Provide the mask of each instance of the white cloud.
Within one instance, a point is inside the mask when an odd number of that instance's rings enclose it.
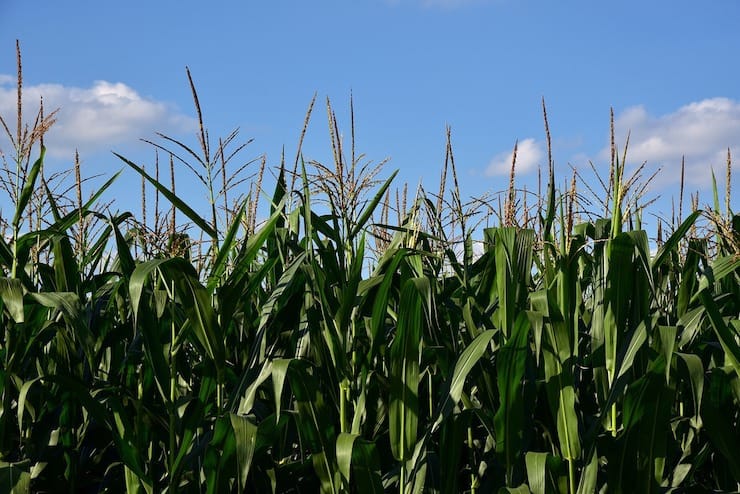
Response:
[[[538,142],[533,138],[528,138],[518,142],[517,148],[516,169],[516,174],[523,174],[537,169],[542,162],[544,155],[542,144]],[[503,152],[496,155],[489,163],[484,173],[489,176],[498,175],[506,175],[510,173],[513,156],[513,149],[508,152]]]
[[[122,144],[136,143],[140,137],[150,138],[156,130],[170,135],[195,129],[195,120],[179,112],[168,104],[141,96],[136,90],[121,82],[95,81],[90,87],[65,86],[58,84],[41,84],[23,87],[24,118],[33,118],[42,95],[46,112],[59,108],[56,122],[45,138],[48,154],[69,159],[77,148],[82,156],[100,151],[108,151]],[[15,78],[0,75],[0,114],[9,122],[15,122],[16,96]]]
[[[681,161],[685,156],[687,184],[702,187],[711,183],[711,167],[718,176],[723,176],[726,164],[727,148],[731,149],[736,164],[740,158],[740,102],[726,98],[712,98],[688,104],[671,113],[656,116],[648,113],[644,106],[637,106],[626,109],[615,117],[615,129],[618,148],[623,149],[628,131],[630,136],[627,158],[628,163],[637,164],[647,161],[651,170],[661,166],[663,170],[656,179],[658,185],[673,184],[679,180]],[[609,161],[610,148],[606,147],[600,152],[600,159]]]

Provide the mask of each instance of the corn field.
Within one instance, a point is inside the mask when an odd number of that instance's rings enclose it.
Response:
[[[119,154],[123,167],[142,182],[142,213],[115,213],[103,200],[115,176],[89,193],[78,163],[69,175],[45,175],[43,135],[53,129],[54,113],[40,111],[31,127],[21,123],[21,70],[17,130],[5,119],[4,203],[0,252],[0,492],[158,493],[163,492],[226,493],[230,492],[577,493],[738,492],[740,478],[740,216],[731,212],[729,155],[726,196],[722,202],[715,181],[713,205],[681,212],[649,234],[642,227],[640,175],[625,176],[625,157],[615,145],[599,202],[587,202],[582,176],[559,191],[552,155],[548,160],[543,189],[535,195],[515,188],[515,157],[509,186],[498,205],[493,198],[462,202],[449,132],[439,191],[417,190],[413,197],[379,166],[355,152],[353,111],[351,149],[344,148],[336,116],[327,100],[331,163],[305,162],[301,153],[270,168],[262,158],[241,163],[236,133],[212,144],[204,127],[195,87],[189,79],[201,125],[196,148],[166,136],[153,142],[157,164],[140,165]],[[202,215],[177,193],[175,167],[204,185],[210,209]],[[169,164],[170,178],[161,178],[158,158]],[[276,176],[268,191],[262,176]]]

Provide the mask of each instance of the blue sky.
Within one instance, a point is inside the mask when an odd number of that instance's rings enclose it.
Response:
[[[570,178],[572,165],[592,181],[589,160],[603,173],[608,169],[609,109],[614,108],[620,148],[630,130],[629,168],[647,161],[649,170],[663,168],[649,194],[662,197],[651,212],[669,217],[671,197],[677,194],[681,157],[686,156],[687,191],[701,191],[702,203],[710,200],[710,166],[723,180],[728,146],[740,161],[740,30],[740,3],[736,0],[623,2],[503,0],[340,0],[248,2],[141,1],[113,2],[71,1],[38,3],[16,0],[1,0],[0,5],[0,114],[15,122],[15,39],[21,40],[28,117],[42,93],[47,108],[59,108],[58,121],[47,139],[51,166],[69,166],[76,147],[82,156],[83,174],[113,173],[123,167],[111,150],[151,165],[155,153],[138,139],[154,139],[156,130],[197,146],[192,100],[184,68],[190,67],[212,139],[239,127],[241,140],[255,139],[242,153],[243,162],[265,154],[270,167],[278,164],[283,146],[292,161],[307,107],[315,92],[319,97],[304,149],[305,157],[328,163],[331,157],[324,107],[329,96],[347,140],[349,135],[349,98],[354,98],[358,150],[376,163],[390,157],[383,176],[399,168],[398,186],[407,181],[412,189],[421,181],[434,192],[444,159],[446,126],[450,124],[462,192],[466,197],[506,189],[511,150],[519,142],[517,185],[536,189],[537,168],[547,163],[540,99],[547,101],[557,174],[561,184]],[[112,194],[122,209],[138,208],[138,196],[129,192],[139,179],[127,169]],[[204,191],[193,183],[188,188],[184,169],[177,189],[197,206],[205,202]],[[740,170],[733,166],[735,191]],[[7,154],[7,140],[0,147]]]

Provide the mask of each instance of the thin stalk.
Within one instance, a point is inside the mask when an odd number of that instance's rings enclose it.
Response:
[[[616,437],[617,435],[617,410],[616,403],[612,403],[611,410],[611,424],[610,426],[612,437]]]
[[[16,40],[17,70],[17,117],[16,156],[15,191],[14,189],[16,204],[20,201],[21,186],[21,170],[23,158],[22,131],[22,64],[19,40]],[[11,277],[16,279],[18,264],[18,249],[17,249],[19,234],[19,227],[20,221],[13,223],[13,256],[11,272]],[[6,345],[8,344],[7,333],[6,329]]]
[[[405,494],[406,472],[406,462],[402,461],[400,468],[399,479],[399,493],[401,494]],[[402,441],[403,443],[403,438]]]
[[[468,447],[470,450],[470,465],[471,469],[470,478],[470,484],[471,488],[470,490],[471,494],[476,494],[476,490],[477,482],[475,471],[473,467],[474,466],[473,457],[473,441],[472,428],[468,425],[467,432],[467,437]],[[507,473],[510,467],[507,464]],[[507,460],[508,463],[508,457]]]
[[[575,477],[575,471],[574,460],[568,458],[569,490],[569,494],[576,494]]]
[[[406,464],[407,460],[404,453],[406,447],[405,438],[405,433],[401,433],[400,438],[400,446],[399,450],[401,453],[402,460],[401,461],[399,477],[399,490],[400,494],[405,494],[406,474],[407,476],[406,468]],[[401,415],[401,425],[400,430],[405,431],[406,426],[406,422],[405,420],[406,416],[405,413]]]
[[[427,372],[428,382],[428,403],[430,414],[433,413],[434,408],[433,407],[433,402],[432,381],[432,377],[431,370]]]
[[[170,308],[171,330],[171,338],[169,352],[170,382],[169,399],[170,397],[169,412],[169,476],[168,474],[169,487],[168,492],[174,492],[173,477],[174,465],[176,457],[176,439],[177,441],[176,428],[177,419],[176,412],[176,385],[177,375],[175,359],[176,357],[176,349],[175,345],[176,337],[174,297],[174,281],[172,281],[170,288]]]
[[[346,407],[349,391],[349,383],[346,378],[342,380],[339,386],[340,404],[340,432],[344,433],[348,432],[347,422],[346,415]]]
[[[728,148],[727,151],[726,174],[726,183],[725,206],[725,210],[728,223],[731,221],[730,196],[731,198],[731,180],[732,160],[730,148]]]

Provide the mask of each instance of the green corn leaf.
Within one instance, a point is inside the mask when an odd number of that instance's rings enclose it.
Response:
[[[617,369],[617,355],[620,333],[625,330],[633,282],[633,275],[634,271],[632,263],[633,259],[634,246],[631,238],[625,234],[620,234],[608,242],[606,248],[606,256],[608,267],[606,272],[607,282],[604,301],[606,308],[604,319],[604,327],[606,362],[606,369],[609,377],[610,385],[614,381]]]
[[[340,433],[336,441],[336,455],[339,471],[344,481],[345,485],[349,486],[351,479],[351,467],[354,442],[359,436],[355,434],[347,433]]]
[[[667,363],[665,371],[666,384],[670,383],[670,376],[671,364],[676,342],[677,328],[676,326],[664,326],[662,325],[657,328],[660,336],[660,346],[664,357]]]
[[[389,417],[391,448],[394,458],[405,463],[410,457],[417,438],[419,399],[418,393],[419,383],[419,360],[422,329],[422,300],[417,283],[424,281],[417,279],[409,279],[405,284],[401,294],[397,332],[391,347],[391,383]]]
[[[460,400],[465,382],[467,377],[474,365],[478,362],[485,352],[495,332],[494,330],[487,330],[478,335],[462,353],[455,365],[449,385],[449,391],[444,397],[442,402],[438,408],[439,410],[437,417],[432,426],[432,431],[435,431],[446,417],[450,414],[453,408]]]
[[[495,254],[496,266],[497,293],[499,306],[498,309],[499,316],[498,321],[498,325],[503,331],[505,339],[508,339],[513,328],[515,297],[514,291],[515,285],[514,275],[516,268],[514,265],[514,248],[516,229],[513,227],[501,228],[496,231],[496,241],[494,249]]]
[[[195,335],[203,346],[210,359],[220,368],[224,366],[225,347],[211,301],[211,297],[205,288],[201,285],[193,268],[188,262],[181,258],[158,259],[139,264],[132,274],[129,284],[129,291],[131,299],[135,323],[138,319],[143,291],[145,286],[155,270],[162,274],[167,285],[174,284],[186,314],[192,325]]]
[[[311,454],[311,461],[320,482],[321,494],[333,494],[338,492],[335,488],[333,480],[332,470],[326,453],[322,450]]]
[[[702,401],[701,414],[704,427],[709,437],[712,448],[720,454],[728,464],[730,473],[736,482],[740,477],[740,458],[737,453],[740,436],[730,413],[728,415],[728,408],[737,408],[737,402],[733,403],[727,390],[729,378],[723,369],[716,368],[711,371],[708,377],[709,391],[708,396]],[[718,393],[711,393],[713,387],[718,389]],[[725,396],[721,396],[723,389]]]
[[[69,392],[70,396],[74,396],[97,423],[105,426],[112,435],[116,450],[126,467],[137,480],[145,486],[152,484],[142,466],[141,457],[133,442],[133,431],[130,427],[120,430],[115,424],[114,414],[109,412],[91,393],[89,387],[73,377],[61,375],[49,375],[41,379],[59,385],[61,389]]]
[[[382,282],[375,295],[373,304],[370,331],[370,349],[367,356],[370,361],[374,360],[383,341],[381,337],[386,321],[386,317],[388,310],[388,304],[396,270],[401,262],[408,253],[404,248],[393,253],[392,261],[382,277]],[[381,275],[375,275],[376,278]]]
[[[527,293],[532,261],[532,251],[534,243],[534,230],[524,230],[513,227],[504,227],[496,229],[494,252],[496,265],[495,269],[497,286],[499,321],[499,327],[503,329],[505,338],[508,338],[513,328],[516,312]]]
[[[354,480],[351,485],[357,489],[358,494],[382,494],[384,491],[380,474],[380,460],[374,443],[364,440],[360,438],[356,438],[353,443],[352,454],[352,473]]]
[[[701,254],[705,249],[705,243],[697,239],[689,239],[687,251],[683,266],[681,270],[681,278],[678,290],[677,303],[677,315],[680,317],[684,316],[690,307],[690,303],[698,287],[698,282],[697,273],[699,273],[699,268],[702,255]]]
[[[581,451],[579,433],[579,424],[575,404],[575,396],[573,372],[571,367],[573,363],[573,351],[570,345],[572,334],[559,313],[556,303],[549,297],[549,291],[544,289],[531,294],[531,301],[534,311],[544,317],[544,332],[546,336],[546,341],[543,350],[547,396],[550,404],[550,408],[557,425],[558,437],[562,455],[564,459],[573,461],[578,459]],[[535,321],[538,315],[532,314],[528,318]]]
[[[647,328],[644,322],[642,322],[633,333],[628,344],[620,363],[619,371],[617,374],[617,379],[625,375],[632,367],[636,356],[643,345],[647,340]]]
[[[657,276],[657,271],[663,263],[667,261],[672,254],[678,249],[680,242],[684,239],[686,234],[691,228],[695,221],[700,217],[703,212],[702,210],[698,210],[691,213],[673,233],[658,249],[652,263],[653,277]]]
[[[303,252],[297,256],[282,274],[277,285],[272,291],[267,299],[262,305],[260,312],[260,320],[256,337],[256,343],[253,348],[250,357],[250,366],[254,366],[265,358],[267,343],[265,336],[269,323],[273,317],[286,307],[279,304],[284,299],[283,295],[290,292],[294,285],[300,281],[299,276],[304,265],[307,255]]]
[[[255,451],[255,447],[257,439],[258,426],[252,422],[250,418],[232,413],[229,416],[235,434],[237,461],[238,465],[239,492],[244,492],[246,482],[251,466]]]
[[[279,421],[282,408],[282,398],[284,385],[289,366],[293,359],[274,359],[272,362],[272,373],[271,371],[275,402],[275,409],[276,421]]]
[[[302,441],[311,450],[312,463],[321,483],[322,492],[335,492],[333,476],[336,469],[335,455],[334,428],[329,420],[328,410],[324,403],[324,399],[316,384],[316,377],[309,372],[312,368],[309,363],[295,359],[288,369],[288,379],[295,398],[298,417],[298,426]]]
[[[70,334],[82,347],[84,356],[88,359],[88,363],[92,367],[92,360],[95,353],[94,351],[95,339],[87,324],[83,319],[82,314],[82,308],[78,294],[67,292],[41,292],[39,293],[29,293],[28,297],[38,303],[45,307],[59,310],[67,323],[67,328],[70,332]]]
[[[276,225],[281,218],[281,211],[278,210],[261,226],[259,230],[249,237],[246,242],[242,251],[237,259],[234,269],[234,273],[238,273],[241,270],[250,268],[269,237],[274,233]]]
[[[26,432],[23,427],[23,421],[24,413],[26,410],[26,401],[27,395],[32,385],[41,379],[41,377],[38,377],[31,380],[24,382],[22,386],[18,397],[17,412],[18,428],[21,433],[25,434]]]
[[[591,494],[597,492],[597,484],[599,469],[599,461],[596,448],[593,448],[589,461],[582,470],[580,480],[578,485],[577,494]]]
[[[463,456],[463,449],[466,445],[467,435],[474,413],[473,409],[465,409],[451,416],[450,419],[445,421],[440,428],[439,451],[439,462],[440,466],[438,474],[441,482],[440,489],[443,492],[460,492],[460,487],[461,477],[459,474],[461,459]]]
[[[547,467],[548,453],[538,452],[527,452],[525,459],[528,482],[529,488],[532,494],[546,494],[547,490],[547,475],[548,471]]]
[[[728,276],[739,271],[740,271],[740,256],[733,254],[716,258],[711,264],[715,282],[719,282]]]
[[[391,175],[378,190],[373,198],[360,215],[356,223],[350,232],[349,238],[352,239],[363,229],[375,210],[378,204],[383,197],[391,183],[399,171],[395,170]]]
[[[287,184],[285,178],[285,165],[284,156],[281,160],[279,172],[270,208],[270,214],[271,216],[276,212],[282,209],[284,204],[283,199],[287,193]]]
[[[700,305],[683,314],[679,319],[676,326],[684,328],[683,329],[679,337],[678,348],[682,350],[684,349],[695,339],[702,329],[702,324],[704,320],[705,309]]]
[[[667,386],[664,377],[665,361],[661,356],[650,372],[631,385],[626,393],[623,414],[624,431],[620,439],[619,455],[609,460],[615,462],[615,468],[610,469],[610,483],[617,491],[642,492],[646,493],[659,492],[664,479],[664,467],[667,451],[667,439],[669,435],[671,407],[673,403],[675,391],[672,386]]]
[[[192,454],[191,447],[199,431],[198,429],[204,421],[207,402],[211,401],[210,397],[212,393],[200,393],[206,396],[200,396],[196,399],[190,400],[188,404],[184,409],[181,416],[182,418],[180,429],[182,431],[178,445],[178,451],[169,474],[175,483],[180,477],[186,462],[184,461],[188,454]],[[205,372],[202,377],[204,389],[216,387],[209,384],[215,380],[209,379]]]
[[[23,187],[17,200],[15,213],[12,222],[13,229],[17,230],[23,217],[27,206],[36,187],[36,181],[42,168],[45,154],[45,147],[41,147],[40,156],[33,164],[29,170],[24,182]]]
[[[226,365],[225,358],[226,350],[223,335],[213,305],[211,296],[207,290],[198,280],[194,273],[189,273],[185,270],[179,270],[170,274],[172,280],[175,281],[177,276],[185,274],[179,278],[184,285],[181,289],[181,295],[184,305],[184,310],[193,327],[195,335],[206,350],[208,356],[215,364],[218,371],[222,372]],[[190,265],[179,259],[176,264]]]
[[[150,277],[154,271],[168,261],[164,259],[156,259],[137,265],[131,276],[128,288],[132,306],[132,311],[134,319],[136,325],[143,292],[146,285]]]
[[[737,342],[740,334],[736,325],[732,328],[726,324],[720,313],[716,303],[709,290],[705,289],[700,292],[699,296],[709,318],[712,327],[724,351],[727,361],[735,371],[740,378],[740,346]]]
[[[16,463],[11,463],[0,461],[0,487],[9,494],[31,494],[31,477],[29,469],[31,465],[29,460]]]
[[[682,384],[688,382],[690,386],[693,402],[694,415],[692,418],[692,425],[697,429],[701,428],[702,423],[701,412],[702,401],[704,386],[704,366],[701,359],[698,355],[676,352],[679,362],[683,363],[679,367],[679,372],[684,373],[684,379],[681,379]]]
[[[129,247],[117,224],[111,217],[109,221],[114,234],[115,242],[117,248],[119,269],[126,279],[130,281],[132,275],[136,267],[136,263],[129,249]]]
[[[144,169],[119,154],[114,152],[113,154],[120,159],[139,174],[150,183],[180,211],[184,214],[209,237],[212,239],[217,239],[217,234],[212,225],[208,224],[206,220],[201,217],[181,199],[170,190],[169,187],[162,184],[146,173]]]
[[[237,471],[230,476],[225,473],[236,463],[234,459],[236,449],[236,444],[229,416],[224,415],[217,418],[214,427],[213,438],[209,441],[204,454],[202,471],[206,478],[205,483],[205,492],[210,494],[233,491],[234,486],[232,482],[237,481]]]
[[[529,319],[522,311],[517,318],[508,342],[498,352],[496,365],[500,404],[494,418],[494,424],[496,436],[496,452],[503,455],[508,483],[512,482],[514,464],[521,453],[524,432],[527,427],[522,389],[522,382],[526,368],[526,364],[529,353],[528,340],[530,329]]]
[[[558,438],[563,458],[570,460],[577,460],[580,455],[579,423],[576,412],[575,393],[572,372],[563,367],[561,362],[549,348],[543,351],[545,365],[546,387],[552,413],[557,425]]]
[[[64,233],[73,225],[79,221],[80,213],[77,208],[57,221],[47,229],[29,232],[21,236],[17,241],[15,250],[17,265],[24,266],[28,263],[32,249],[44,247],[49,239]],[[103,193],[113,182],[119,174],[117,173],[95,192],[90,198],[82,207],[83,214],[86,214],[97,200]],[[31,287],[33,284],[28,276],[25,272],[19,272],[15,274],[23,280],[25,286]],[[46,185],[47,196],[50,194]],[[2,253],[2,249],[0,249],[0,256]]]
[[[247,198],[242,204],[235,216],[231,219],[232,223],[229,227],[221,245],[219,246],[217,256],[211,268],[211,272],[208,278],[207,288],[211,294],[215,287],[219,282],[221,277],[226,270],[228,258],[233,251],[236,239],[236,235],[241,226],[243,217],[246,207],[249,202]]]
[[[273,360],[265,360],[257,376],[250,370],[245,371],[241,379],[238,387],[234,394],[242,398],[232,401],[232,412],[236,410],[236,414],[245,415],[252,412],[258,389],[272,374],[272,370]]]
[[[25,319],[24,315],[23,294],[23,289],[21,281],[19,279],[7,278],[0,278],[0,297],[11,318],[17,323],[23,323]]]

